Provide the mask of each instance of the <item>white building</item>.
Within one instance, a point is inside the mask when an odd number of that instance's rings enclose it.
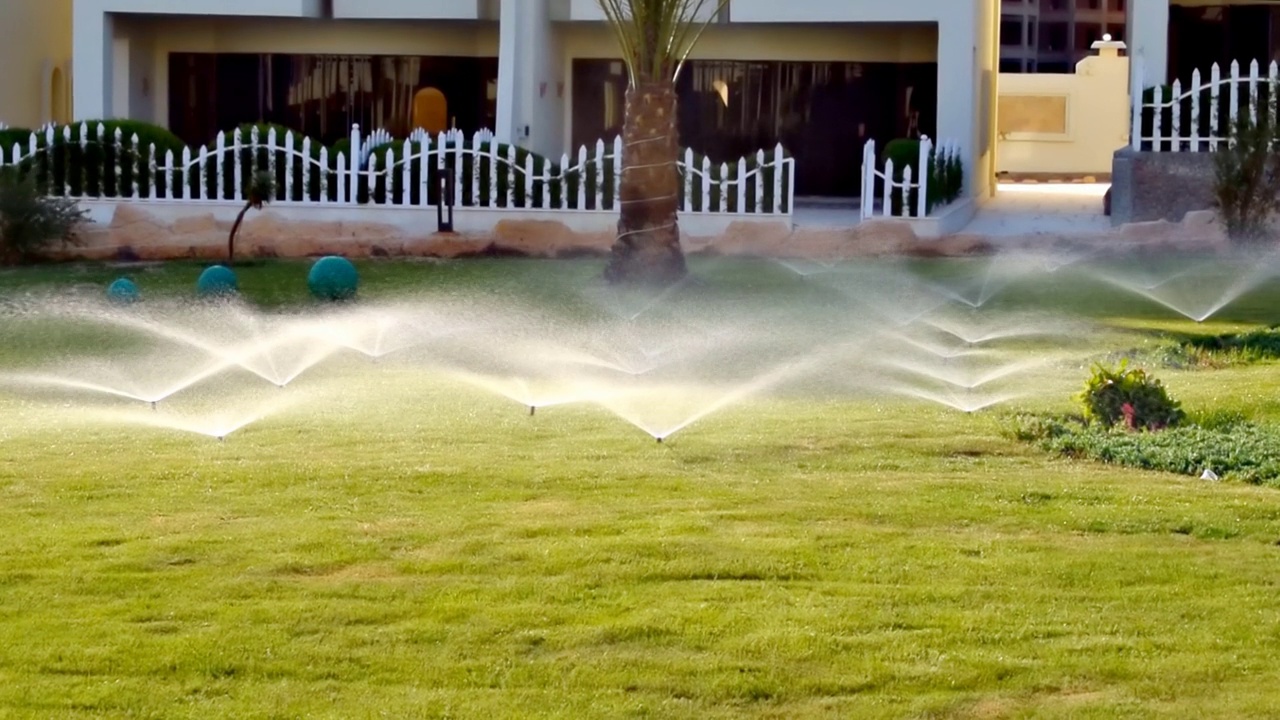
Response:
[[[500,137],[552,156],[619,131],[626,83],[615,44],[595,0],[74,0],[74,112],[77,118],[128,117],[166,125],[190,142],[205,142],[218,131],[243,122],[275,121],[332,143],[353,123],[405,132],[415,123],[414,98],[425,87],[439,88],[447,102],[448,123],[467,131],[491,126]],[[862,144],[922,133],[960,144],[971,193],[984,192],[992,175],[992,109],[996,83],[998,0],[733,0],[701,40],[680,84],[682,141],[697,151],[728,159],[781,142],[796,156],[799,194],[857,196]]]
[[[1280,58],[1280,5],[1273,0],[1130,0],[1129,17],[1129,45],[1131,57],[1141,60],[1145,86],[1168,84],[1178,77],[1186,84],[1195,68],[1205,72],[1214,62],[1226,68],[1234,59],[1246,67],[1252,59],[1264,64]]]

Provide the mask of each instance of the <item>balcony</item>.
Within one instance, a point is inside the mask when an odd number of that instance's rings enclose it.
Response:
[[[332,0],[333,18],[343,19],[423,20],[497,20],[499,0]]]
[[[323,3],[319,0],[183,0],[179,3],[172,0],[76,0],[75,9],[79,12],[167,15],[230,16],[255,17],[294,17],[315,18],[321,16]]]
[[[553,5],[552,17],[557,20],[584,21],[602,21],[606,18],[597,0],[569,0],[567,4],[568,17],[564,17],[563,5],[558,6]],[[707,0],[705,9],[701,14],[701,19],[708,19],[713,15],[716,4],[715,0]]]

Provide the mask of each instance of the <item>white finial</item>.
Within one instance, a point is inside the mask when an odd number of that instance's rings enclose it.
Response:
[[[1105,33],[1102,38],[1104,42],[1111,42],[1112,40],[1112,35],[1108,33]]]

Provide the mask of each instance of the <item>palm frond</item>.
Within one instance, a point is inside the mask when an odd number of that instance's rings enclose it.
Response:
[[[728,4],[728,0],[597,0],[616,37],[633,86],[641,79],[654,80],[658,79],[675,80],[693,48],[707,28]],[[709,9],[714,9],[705,20],[698,19]]]

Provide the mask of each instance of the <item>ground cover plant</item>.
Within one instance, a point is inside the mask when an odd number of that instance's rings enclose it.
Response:
[[[978,309],[957,313],[979,329],[991,314],[1049,311],[1088,321],[1081,331],[1045,320],[1029,327],[1072,333],[1068,357],[1050,356],[1055,343],[1027,335],[1010,348],[1044,358],[1017,400],[972,414],[907,395],[841,396],[836,379],[865,372],[871,363],[833,367],[816,389],[748,397],[659,444],[624,420],[591,404],[540,408],[534,417],[506,398],[416,367],[341,355],[276,393],[299,402],[219,442],[196,434],[86,417],[90,405],[126,408],[129,403],[0,384],[0,714],[15,717],[1029,717],[1268,717],[1280,698],[1274,647],[1280,631],[1273,576],[1280,538],[1280,491],[1241,477],[1218,482],[1070,457],[1007,435],[1011,414],[1067,415],[1094,359],[1116,348],[1160,345],[1171,332],[1222,334],[1273,324],[1280,292],[1265,284],[1200,325],[1077,274],[1008,283]],[[139,283],[146,305],[193,295],[200,264],[0,269],[0,373],[30,371],[91,352],[123,358],[138,350],[125,332],[33,314],[34,299],[56,297],[73,310],[124,273]],[[481,260],[464,262],[360,262],[362,302],[390,301],[425,288],[464,307],[480,296],[517,316],[533,306],[585,321],[598,312],[598,261]],[[788,320],[810,322],[840,294],[817,273],[803,278],[779,262],[694,259],[691,280],[662,303],[698,298],[722,318],[735,306],[785,332],[770,307],[794,305]],[[1280,422],[1280,383],[1268,361],[1204,370],[1163,369],[1158,377],[1189,414],[1183,428],[1149,435],[1249,428],[1241,443]],[[305,261],[237,266],[244,299],[264,313],[309,315],[321,308],[307,295]],[[973,260],[871,264],[853,288],[901,271],[964,295]],[[240,379],[228,376],[193,394],[193,406],[233,397]],[[883,335],[861,344],[871,358],[897,362],[906,352]],[[896,295],[884,312],[904,310]]]

